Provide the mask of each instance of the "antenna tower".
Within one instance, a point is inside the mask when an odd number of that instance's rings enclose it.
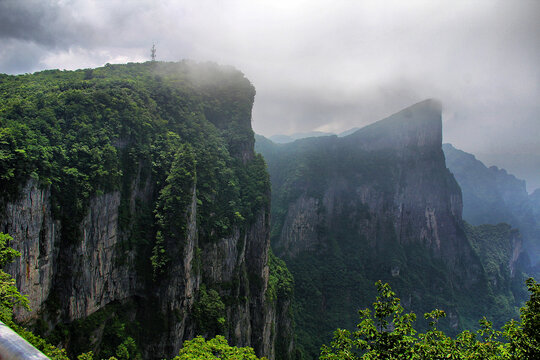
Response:
[[[151,60],[154,61],[156,60],[156,50],[154,42],[151,49]]]

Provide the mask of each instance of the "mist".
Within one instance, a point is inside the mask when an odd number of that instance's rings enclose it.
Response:
[[[49,68],[72,69],[101,66],[107,63],[149,61],[151,45],[155,42],[158,61],[189,59],[232,65],[244,72],[257,89],[253,115],[253,129],[265,136],[312,131],[340,132],[369,124],[426,98],[438,98],[443,104],[444,141],[473,154],[506,154],[540,158],[540,69],[540,2],[536,1],[341,1],[314,0],[310,1],[167,1],[130,1],[0,0],[0,72],[11,74],[28,73]],[[540,187],[540,171],[536,175],[526,174],[528,183]]]

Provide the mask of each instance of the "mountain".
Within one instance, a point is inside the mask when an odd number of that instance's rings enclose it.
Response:
[[[312,132],[295,133],[290,135],[286,135],[280,134],[274,135],[269,138],[272,141],[276,143],[287,143],[292,142],[296,140],[311,137],[316,137],[332,135],[334,134],[324,132],[316,131],[310,131]]]
[[[343,132],[339,133],[338,136],[341,137],[347,136],[352,134],[361,128],[357,127],[353,127],[355,128],[352,128]]]
[[[251,83],[238,70],[209,63],[200,64],[184,61],[179,63],[148,62],[143,64],[107,65],[101,68],[72,71],[52,70],[17,76],[0,75],[0,183],[2,190],[0,201],[0,229],[14,237],[12,246],[23,254],[7,269],[15,278],[21,292],[28,295],[32,311],[18,310],[16,317],[53,343],[67,348],[70,356],[92,350],[97,358],[113,357],[121,346],[146,358],[170,358],[177,354],[183,341],[198,334],[208,336],[224,334],[232,345],[255,347],[257,354],[285,360],[291,356],[290,276],[269,250],[270,212],[270,185],[263,158],[253,152],[254,137],[251,127],[251,113],[255,92]]]
[[[540,187],[540,172],[537,170],[540,169],[540,155],[532,153],[522,153],[518,154],[506,153],[479,153],[475,156],[482,161],[487,166],[497,166],[505,169],[509,172],[522,179],[525,179],[527,183],[527,191],[531,192]]]
[[[511,228],[490,228],[475,234],[476,228],[466,226],[462,219],[462,196],[458,184],[446,166],[442,145],[441,105],[436,100],[426,100],[344,137],[330,136],[304,139],[286,144],[275,144],[267,139],[256,136],[256,150],[265,156],[270,174],[272,190],[272,220],[271,241],[274,252],[285,260],[295,279],[295,314],[297,326],[297,344],[308,358],[317,358],[320,343],[329,343],[335,328],[355,329],[356,311],[371,304],[374,294],[374,283],[379,279],[390,283],[407,309],[422,314],[435,308],[444,309],[449,317],[439,325],[453,333],[460,329],[473,328],[480,317],[487,314],[499,324],[515,314],[521,299],[513,293],[509,283],[514,274],[512,253],[520,251],[520,243]],[[497,237],[500,248],[492,255],[483,257],[482,252],[492,235]],[[501,268],[501,273],[490,272],[485,269],[495,264]]]
[[[314,137],[329,136],[337,134],[324,132],[316,131],[296,133],[289,135],[277,134],[269,137],[269,140],[277,144],[283,144],[293,142],[297,140],[307,138]],[[336,136],[341,137],[347,136],[355,132],[361,128],[355,127],[340,133]]]
[[[495,166],[487,167],[473,155],[459,150],[448,144],[444,144],[443,147],[448,167],[454,175],[462,190],[463,196],[463,216],[465,220],[474,225],[485,224],[494,224],[505,222],[520,230],[523,237],[524,245],[529,258],[533,265],[540,261],[540,215],[538,203],[538,191],[530,195],[527,193],[525,181],[518,179],[513,175]]]

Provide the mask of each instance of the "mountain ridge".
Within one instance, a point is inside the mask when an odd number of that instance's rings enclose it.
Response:
[[[331,136],[301,139],[291,143],[275,145],[257,135],[256,148],[266,159],[271,178],[272,194],[272,220],[271,243],[275,253],[284,258],[296,281],[298,344],[310,357],[317,357],[318,344],[328,342],[335,327],[354,329],[355,324],[350,317],[356,310],[369,304],[368,290],[377,279],[390,283],[409,310],[421,313],[440,307],[448,313],[445,329],[454,332],[464,328],[474,328],[477,318],[497,308],[483,260],[471,243],[462,220],[462,200],[459,185],[446,166],[442,145],[441,103],[428,99],[344,137]],[[520,246],[507,234],[501,235],[501,244],[506,244],[503,251]],[[505,287],[505,295],[513,305],[517,300]],[[511,304],[501,313],[515,314]],[[498,265],[506,269],[510,264],[502,263]]]

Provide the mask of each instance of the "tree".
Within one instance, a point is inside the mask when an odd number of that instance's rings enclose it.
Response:
[[[361,321],[357,326],[358,330],[352,333],[347,330],[338,329],[330,346],[322,345],[320,360],[397,359],[503,359],[507,360],[522,359],[540,359],[540,284],[529,278],[526,283],[530,293],[530,298],[522,309],[520,321],[512,320],[504,326],[504,331],[495,330],[490,322],[483,318],[480,322],[480,329],[475,332],[465,330],[454,339],[450,338],[436,327],[439,319],[446,316],[443,310],[435,310],[423,316],[430,320],[430,329],[425,333],[417,334],[412,325],[416,317],[414,313],[404,314],[399,300],[391,290],[388,284],[376,283],[379,294],[373,304],[373,311],[366,309],[359,311]]]
[[[338,329],[334,334],[334,340],[330,347],[323,345],[320,359],[325,360],[350,359],[388,359],[411,358],[413,345],[416,340],[413,335],[417,332],[411,326],[417,316],[413,313],[403,314],[403,308],[400,304],[400,300],[391,289],[389,285],[378,281],[376,284],[379,294],[373,304],[373,312],[369,309],[360,310],[359,313],[361,322],[357,325],[358,330],[351,334],[348,330]]]
[[[504,335],[509,341],[509,351],[511,355],[510,359],[540,359],[540,284],[530,277],[526,282],[529,292],[531,293],[530,298],[520,310],[521,317],[521,322],[511,321],[504,326]]]
[[[207,359],[236,360],[267,360],[264,358],[258,358],[251,347],[233,347],[229,346],[226,339],[223,336],[219,335],[212,339],[207,341],[203,337],[199,336],[191,340],[184,342],[183,347],[179,352],[179,355],[172,360],[184,360]]]

